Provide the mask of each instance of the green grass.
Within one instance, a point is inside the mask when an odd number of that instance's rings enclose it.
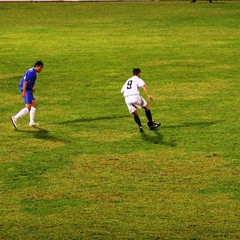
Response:
[[[0,159],[0,239],[162,239],[239,239],[240,216],[239,211],[239,100],[240,90],[239,86],[240,2],[216,2],[210,5],[207,1],[194,4],[186,2],[116,3],[0,3],[0,80],[1,84]],[[125,80],[130,77],[132,67],[141,67],[142,75],[155,99],[151,106],[154,119],[163,123],[159,131],[150,131],[140,134],[124,103],[120,90]],[[8,117],[17,113],[23,106],[18,90],[18,84],[25,71],[39,58],[45,63],[44,69],[38,76],[35,95],[39,105],[35,116],[40,128],[28,128],[28,116],[18,120],[19,130],[15,132]],[[141,121],[146,122],[144,111],[140,111]]]

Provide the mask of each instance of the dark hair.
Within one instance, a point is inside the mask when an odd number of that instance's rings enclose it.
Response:
[[[42,61],[37,61],[34,65],[34,67],[38,66],[42,66],[43,68],[44,65]]]
[[[133,71],[133,75],[137,75],[142,71],[138,68],[134,68]]]

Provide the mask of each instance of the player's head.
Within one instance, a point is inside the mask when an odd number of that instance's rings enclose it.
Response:
[[[41,72],[43,68],[44,65],[42,61],[38,61],[34,64],[34,68],[35,68],[37,72]]]
[[[140,75],[141,70],[138,68],[134,68],[133,71],[133,75],[137,76],[141,76]]]

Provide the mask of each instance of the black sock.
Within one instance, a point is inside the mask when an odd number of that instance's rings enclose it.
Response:
[[[136,123],[137,123],[139,127],[142,126],[141,121],[138,115],[134,115],[134,119]]]
[[[150,124],[154,123],[153,122],[152,119],[152,115],[150,110],[145,110],[146,116]]]

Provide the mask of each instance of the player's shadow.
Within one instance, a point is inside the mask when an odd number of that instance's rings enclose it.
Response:
[[[32,134],[37,133],[41,133],[48,134],[49,132],[49,131],[43,128],[41,128],[37,126],[33,126],[32,129],[34,130],[27,130],[15,129],[16,132],[20,132]]]
[[[116,119],[125,118],[129,117],[129,115],[125,115],[121,116],[105,116],[93,118],[79,118],[71,120],[68,120],[60,122],[56,122],[56,124],[72,124],[77,123],[92,122],[106,120],[112,120]]]
[[[33,130],[25,130],[15,129],[15,131],[21,133],[32,134],[34,138],[46,140],[51,141],[62,141],[64,140],[55,137],[49,134],[49,131],[43,128],[37,127],[39,126],[35,126],[31,128],[35,129]]]
[[[154,136],[153,134],[149,135],[145,133],[146,132],[141,133],[141,136],[144,141],[150,142],[154,144],[164,145],[166,146],[175,147],[176,145],[175,141],[165,141],[163,136],[159,131],[158,129],[154,130],[151,130],[151,133],[154,133]]]
[[[152,130],[150,131],[155,133],[154,137],[153,134],[149,135],[144,132],[141,134],[143,140],[157,144],[169,146],[173,147],[177,145],[175,141],[174,140],[170,141],[166,141],[164,140],[164,136],[159,132],[162,129],[172,128],[173,129],[191,127],[198,127],[196,126],[203,127],[207,127],[215,124],[221,121],[223,120],[218,121],[200,122],[188,122],[178,125],[161,126],[160,128],[155,130]]]
[[[167,128],[174,128],[172,129],[179,128],[193,127],[197,126],[204,127],[213,125],[219,122],[224,121],[222,120],[219,120],[217,121],[200,122],[187,122],[177,125],[161,126],[162,129]]]

